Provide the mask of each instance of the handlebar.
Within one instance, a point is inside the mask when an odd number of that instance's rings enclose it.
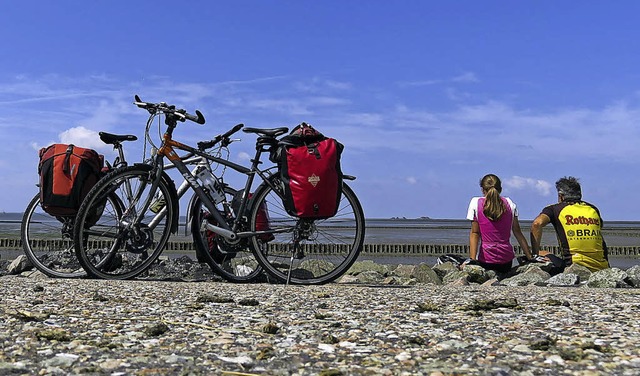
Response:
[[[175,105],[169,105],[164,102],[157,103],[143,102],[138,95],[135,95],[135,99],[134,104],[140,108],[145,109],[151,114],[163,113],[168,116],[172,116],[176,118],[176,120],[182,121],[189,120],[201,124],[205,124],[205,119],[202,113],[198,110],[195,111],[195,115],[187,113],[187,111],[183,109],[176,109]]]
[[[209,141],[204,141],[198,142],[198,149],[203,150],[208,149],[214,146],[219,142],[222,141],[224,146],[226,146],[230,143],[229,138],[231,135],[237,132],[244,127],[244,124],[238,124],[225,133],[217,136],[213,139]]]

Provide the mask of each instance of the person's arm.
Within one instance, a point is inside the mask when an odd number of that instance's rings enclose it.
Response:
[[[515,237],[526,256],[529,261],[533,258],[528,245],[525,237],[520,227],[518,217],[514,216],[512,227],[512,231]]]
[[[539,254],[542,236],[543,231],[543,227],[550,223],[550,218],[545,214],[540,214],[534,220],[531,226],[530,241],[531,239],[531,250],[534,257]]]
[[[479,225],[477,220],[473,220],[469,237],[469,246],[470,244],[469,253],[470,251],[469,258],[475,261],[477,258],[477,253],[480,242],[481,237],[480,232]]]

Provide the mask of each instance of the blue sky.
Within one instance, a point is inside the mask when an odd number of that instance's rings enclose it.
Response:
[[[581,179],[585,199],[598,205],[605,220],[640,220],[638,160],[640,156],[640,71],[638,2],[500,1],[273,1],[43,1],[4,1],[0,21],[4,44],[0,64],[0,132],[5,150],[0,154],[0,211],[21,212],[37,190],[37,149],[57,141],[95,148],[112,160],[112,151],[100,144],[97,131],[142,135],[146,114],[131,104],[135,93],[148,101],[166,101],[190,110],[201,109],[208,121],[203,127],[190,122],[176,129],[175,138],[187,143],[210,138],[239,122],[254,127],[294,126],[303,120],[345,144],[342,170],[359,178],[351,185],[360,197],[367,217],[401,217],[464,218],[470,197],[480,194],[478,182],[485,173],[495,173],[503,179],[503,193],[518,203],[521,219],[533,219],[545,205],[555,202],[554,181],[568,174]],[[244,134],[241,142],[231,145],[231,159],[245,162],[255,139]],[[127,145],[128,160],[142,160],[142,140]]]

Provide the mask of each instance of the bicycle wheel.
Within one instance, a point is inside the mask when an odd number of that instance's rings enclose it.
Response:
[[[203,261],[207,263],[215,274],[219,275],[227,281],[239,283],[246,283],[255,281],[262,271],[254,256],[247,238],[230,242],[223,237],[212,232],[205,227],[203,222],[207,222],[215,225],[216,223],[200,199],[196,197],[190,211],[193,216],[191,220],[191,230],[199,261]],[[226,200],[217,205],[218,212],[225,218],[229,218],[228,222],[231,226],[237,217],[232,207],[233,200],[237,193],[233,188],[225,187]]]
[[[262,185],[254,195],[256,202],[252,207],[251,216],[251,231],[264,227],[264,220],[268,221],[268,226],[273,233],[273,239],[269,240],[263,236],[255,236],[251,238],[257,260],[267,273],[280,281],[295,284],[322,284],[330,282],[344,274],[356,260],[362,248],[365,232],[365,220],[362,208],[355,194],[347,184],[342,184],[342,195],[337,214],[333,217],[321,220],[302,219],[291,216],[285,211],[281,196],[268,185]],[[280,189],[282,182],[276,177],[271,180],[275,188]],[[266,211],[266,217],[260,211]]]
[[[76,278],[86,276],[85,271],[81,266],[74,252],[72,236],[74,217],[56,217],[45,212],[40,205],[40,195],[36,194],[27,207],[23,215],[21,226],[21,238],[23,250],[26,256],[38,270],[50,277],[69,278]]]
[[[74,245],[78,260],[89,276],[106,279],[131,279],[143,273],[160,255],[170,236],[173,219],[173,197],[170,189],[164,180],[160,181],[155,197],[151,198],[151,165],[135,165],[113,171],[99,181],[88,194],[78,212],[74,229]],[[97,221],[93,219],[104,203],[106,197],[116,197],[122,208],[122,215],[105,210]],[[146,201],[153,198],[152,208],[142,212]],[[158,209],[157,214],[150,209]]]

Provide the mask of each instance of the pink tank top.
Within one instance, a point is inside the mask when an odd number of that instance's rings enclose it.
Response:
[[[512,261],[515,256],[510,240],[513,218],[513,213],[511,208],[505,198],[501,198],[506,209],[504,213],[496,221],[492,221],[484,215],[483,209],[485,198],[483,197],[478,200],[477,219],[479,226],[482,240],[478,260],[482,262],[494,264],[503,264]]]

